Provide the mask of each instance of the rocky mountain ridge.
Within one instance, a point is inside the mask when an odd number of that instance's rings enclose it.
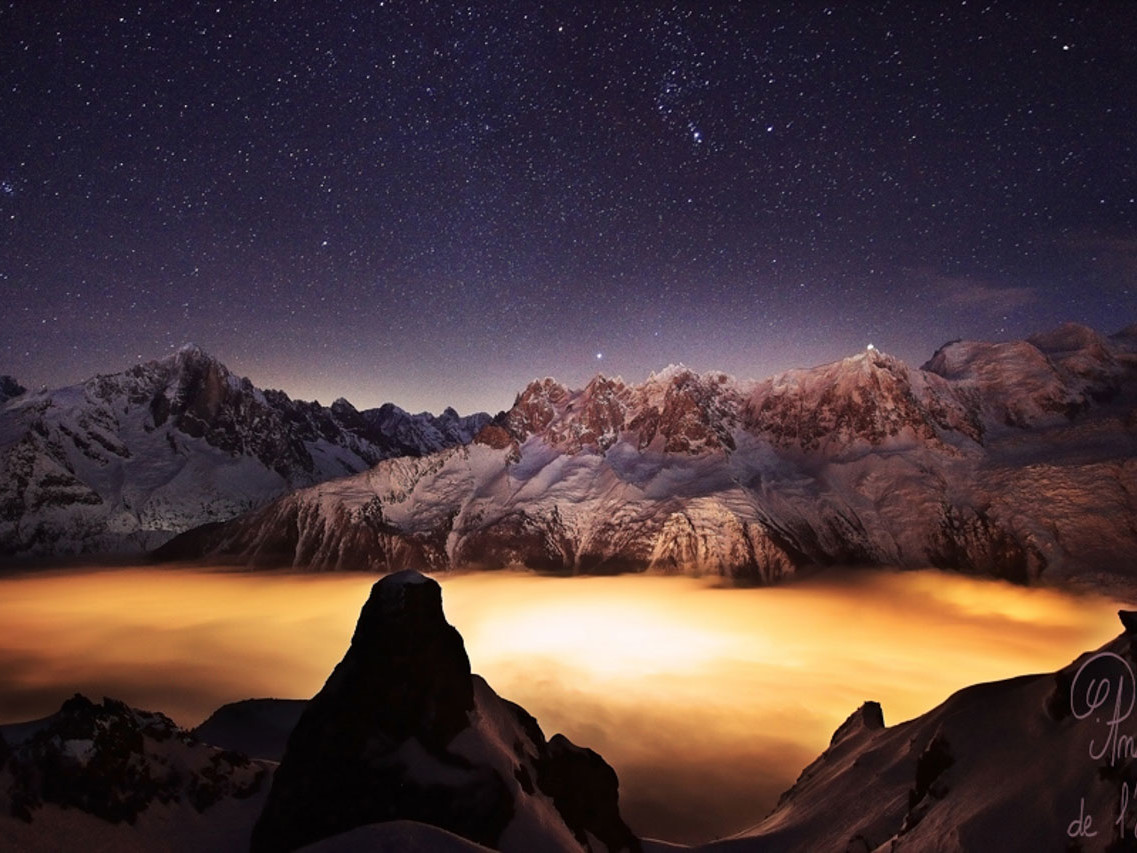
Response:
[[[752,853],[822,850],[894,851],[1047,850],[1117,851],[1135,849],[1137,837],[1131,798],[1137,779],[1137,760],[1129,747],[1137,642],[1137,614],[1122,610],[1123,634],[1096,651],[1088,652],[1055,673],[1032,675],[964,688],[921,717],[887,728],[879,704],[866,702],[835,733],[828,749],[807,767],[763,822],[733,838],[701,848],[716,853]]]
[[[468,441],[489,419],[488,415],[461,417],[449,409],[440,416],[408,414],[392,404],[361,412],[341,398],[328,407],[291,399],[281,391],[261,391],[192,344],[168,357],[63,389],[27,392],[14,382],[0,384],[0,558],[74,553],[143,551],[190,527],[231,517],[296,488],[365,470],[386,457],[425,454]]]
[[[1066,326],[1023,343],[953,342],[918,370],[874,348],[838,362],[753,383],[673,366],[637,386],[601,376],[575,391],[547,378],[528,385],[512,407],[479,432],[471,444],[416,459],[389,460],[362,474],[296,492],[229,524],[180,536],[162,555],[302,568],[346,568],[392,571],[418,565],[435,570],[521,565],[552,572],[663,571],[721,575],[753,582],[772,582],[808,567],[838,563],[890,566],[938,566],[1021,581],[1086,579],[1131,582],[1137,537],[1137,336],[1132,328],[1106,339],[1085,327]]]
[[[0,848],[26,851],[80,849],[153,850],[246,850],[251,828],[267,794],[275,764],[204,744],[160,713],[137,710],[110,698],[98,704],[76,693],[57,713],[43,720],[0,727]]]

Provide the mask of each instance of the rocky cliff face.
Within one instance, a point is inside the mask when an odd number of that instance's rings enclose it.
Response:
[[[874,447],[921,444],[937,449],[983,442],[984,427],[980,412],[948,382],[933,372],[911,370],[901,361],[874,349],[836,363],[811,370],[792,371],[762,383],[751,393],[745,419],[749,430],[769,438],[777,446],[833,457]]]
[[[1088,652],[1057,673],[1024,677],[966,688],[926,714],[893,727],[885,727],[879,704],[867,703],[837,730],[828,749],[806,769],[765,820],[737,837],[704,847],[708,851],[916,850],[1126,850],[1134,848],[1133,786],[1137,783],[1137,763],[1130,745],[1136,619],[1123,612],[1124,633],[1095,653]],[[1092,712],[1086,697],[1107,698]],[[1098,692],[1086,692],[1093,681]]]
[[[733,448],[732,429],[737,422],[742,399],[734,382],[724,374],[698,375],[683,367],[674,365],[650,377],[642,386],[628,386],[620,379],[597,376],[581,391],[571,391],[550,378],[531,383],[518,397],[513,407],[495,421],[518,443],[539,434],[547,444],[569,454],[589,450],[606,451],[625,435],[635,434],[637,449],[676,453],[691,453],[709,449]]]
[[[1051,334],[1016,344],[955,343],[943,348],[919,371],[875,350],[811,370],[794,370],[758,384],[672,367],[637,387],[600,376],[577,392],[548,379],[533,383],[469,445],[417,459],[387,460],[364,474],[297,492],[225,526],[195,532],[171,543],[165,554],[304,568],[347,568],[392,571],[417,565],[437,570],[518,565],[554,572],[660,571],[711,574],[766,583],[811,566],[835,563],[949,568],[1025,581],[1082,578],[1131,580],[1130,556],[1137,551],[1137,340],[1126,333],[1107,340],[1082,327],[1064,327]]]
[[[247,846],[250,830],[268,789],[273,765],[201,743],[162,714],[140,711],[108,698],[98,705],[78,694],[64,703],[58,714],[36,722],[0,727],[0,819],[0,841],[20,850],[96,848],[103,843],[107,849],[178,849],[178,844],[159,844],[162,835],[179,836],[188,849],[240,849]]]
[[[63,389],[26,394],[12,382],[0,388],[0,557],[145,550],[188,528],[234,516],[293,489],[367,469],[381,459],[404,454],[421,455],[466,442],[490,419],[485,414],[461,418],[451,410],[439,417],[408,414],[391,405],[360,413],[342,399],[329,407],[289,399],[283,392],[258,390],[196,347],[186,347],[171,357]]]
[[[600,757],[558,735],[547,742],[535,720],[519,707],[498,697],[481,678],[472,675],[461,637],[442,615],[440,586],[428,578],[410,571],[388,576],[376,584],[360,616],[350,648],[321,691],[308,703],[291,735],[251,845],[254,853],[289,850],[369,824],[411,820],[436,826],[467,839],[501,850],[639,850],[639,844],[618,815],[616,775]]]

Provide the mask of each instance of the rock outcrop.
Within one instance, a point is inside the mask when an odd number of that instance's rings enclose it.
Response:
[[[111,829],[116,825],[134,827],[138,849],[157,846],[155,834],[183,833],[187,843],[235,850],[247,844],[251,827],[268,788],[273,765],[234,752],[203,744],[160,713],[141,711],[107,698],[99,705],[76,693],[55,715],[35,722],[0,727],[0,816],[15,820],[0,827],[0,842],[6,839],[20,849],[36,838],[36,849],[78,849],[84,835],[94,848],[94,838],[124,838]],[[58,826],[60,808],[80,815]]]
[[[439,584],[413,571],[390,575],[377,583],[363,608],[349,649],[322,689],[306,707],[290,737],[267,802],[253,834],[253,853],[286,851],[366,825],[406,819],[432,825],[475,842],[503,850],[636,850],[640,845],[618,815],[616,774],[594,752],[576,747],[560,735],[547,742],[535,720],[521,708],[498,697],[481,678],[472,675],[461,637],[443,616]]]

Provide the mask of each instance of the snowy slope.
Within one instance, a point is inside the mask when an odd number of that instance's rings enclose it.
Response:
[[[880,705],[867,702],[838,729],[825,753],[803,770],[798,780],[760,824],[736,837],[700,849],[718,852],[835,850],[882,851],[1061,850],[1129,850],[1135,847],[1133,787],[1137,782],[1137,762],[1126,746],[1134,735],[1132,717],[1135,625],[1130,614],[1129,630],[1094,653],[1086,653],[1057,673],[1022,677],[964,688],[927,714],[886,729]],[[1109,699],[1091,714],[1085,700],[1089,694]],[[1124,720],[1114,713],[1118,698]]]
[[[533,383],[470,444],[416,459],[387,460],[368,472],[296,492],[220,528],[191,532],[169,544],[165,556],[219,559],[263,565],[389,571],[413,566],[438,570],[516,565],[557,572],[659,571],[722,575],[769,583],[807,566],[837,563],[945,567],[1027,581],[1039,579],[1129,582],[1137,540],[1137,373],[1131,334],[1107,340],[1082,327],[1064,327],[1030,344],[953,343],[941,349],[922,370],[875,350],[809,370],[793,370],[759,383],[671,367],[638,386],[600,376],[578,391],[547,378]]]
[[[489,416],[409,415],[393,405],[361,413],[340,399],[329,408],[290,399],[280,391],[260,391],[196,347],[187,346],[171,357],[63,389],[19,394],[0,404],[0,556],[139,551],[154,547],[180,531],[208,522],[227,519],[300,486],[365,470],[381,459],[396,455],[427,453],[470,440]]]
[[[51,717],[30,723],[0,727],[0,849],[27,851],[85,850],[90,851],[247,851],[252,828],[267,795],[274,765],[203,744],[161,714],[141,711],[108,699],[100,705],[76,695]]]

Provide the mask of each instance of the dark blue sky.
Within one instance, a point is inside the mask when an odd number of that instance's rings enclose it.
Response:
[[[770,3],[300,2],[134,3],[16,0],[0,8],[0,368],[31,386],[61,384],[165,354],[185,341],[196,341],[254,382],[327,403],[341,394],[362,407],[390,399],[408,408],[502,409],[531,377],[552,374],[575,385],[598,370],[637,381],[671,361],[750,377],[833,360],[872,343],[918,365],[947,339],[1019,337],[1069,319],[1111,332],[1137,319],[1137,2]]]

